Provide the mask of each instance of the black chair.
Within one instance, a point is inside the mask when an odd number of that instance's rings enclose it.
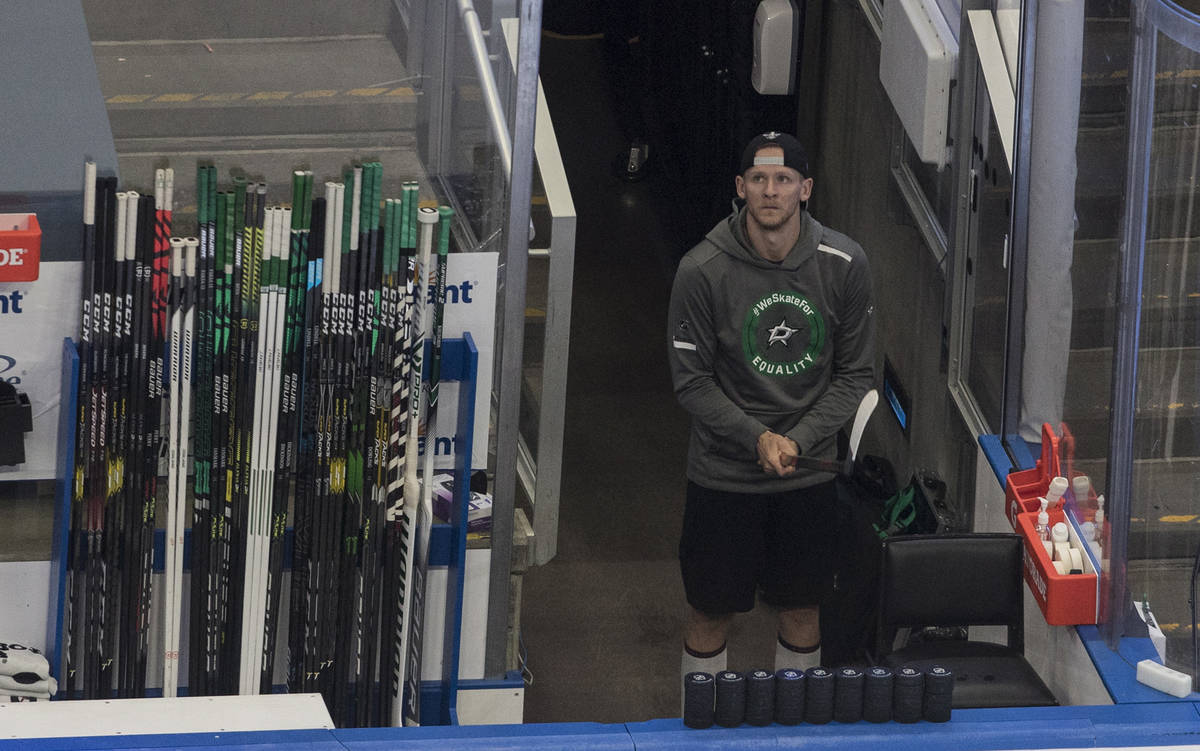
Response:
[[[1036,706],[1057,705],[1056,698],[1024,658],[1023,610],[1024,583],[1022,576],[1023,542],[1016,534],[945,534],[900,536],[887,539],[883,545],[875,661],[894,669],[908,664],[925,670],[937,664],[950,669],[955,677],[952,701],[953,708]],[[947,627],[952,629],[975,625],[1004,625],[1008,628],[1007,645],[953,638],[911,640],[903,647],[892,649],[897,628]]]

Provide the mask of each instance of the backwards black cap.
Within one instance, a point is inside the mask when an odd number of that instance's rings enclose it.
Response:
[[[772,131],[756,136],[747,145],[741,158],[740,174],[744,174],[748,169],[757,164],[772,164],[785,166],[794,169],[805,177],[809,177],[809,168],[807,155],[803,147],[797,139],[788,134]],[[758,151],[767,146],[779,146],[783,152],[782,158],[775,156],[758,156]]]

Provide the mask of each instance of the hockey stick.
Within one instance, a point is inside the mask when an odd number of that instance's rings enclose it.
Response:
[[[848,453],[844,461],[824,460],[803,456],[798,456],[789,460],[790,466],[849,476],[853,469],[859,443],[866,426],[878,402],[878,391],[872,388],[862,399],[857,410],[851,430]]]

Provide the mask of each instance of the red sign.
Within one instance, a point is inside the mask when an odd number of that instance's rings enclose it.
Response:
[[[0,214],[0,283],[9,282],[26,282],[35,281],[39,275],[41,231],[35,214]]]

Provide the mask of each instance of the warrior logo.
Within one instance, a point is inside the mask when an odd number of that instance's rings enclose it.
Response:
[[[824,349],[826,334],[825,322],[819,311],[804,297],[794,292],[780,291],[767,294],[752,305],[745,319],[742,330],[743,349],[747,361],[754,370],[765,375],[788,377],[801,373],[816,364]]]

